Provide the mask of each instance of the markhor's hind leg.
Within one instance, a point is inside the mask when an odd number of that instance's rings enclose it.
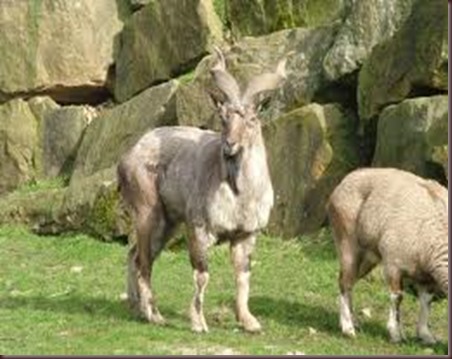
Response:
[[[164,321],[157,308],[152,290],[151,280],[153,263],[163,248],[169,233],[170,226],[165,217],[164,209],[159,196],[157,182],[159,175],[145,168],[134,174],[133,183],[129,183],[127,195],[132,206],[134,214],[134,220],[136,240],[128,255],[128,293],[130,302],[147,321],[155,323],[163,323]]]
[[[137,272],[136,261],[137,251],[137,247],[135,242],[130,248],[128,253],[127,262],[128,269],[127,274],[127,297],[130,305],[132,309],[138,309],[139,297],[138,286],[137,277],[138,279]]]

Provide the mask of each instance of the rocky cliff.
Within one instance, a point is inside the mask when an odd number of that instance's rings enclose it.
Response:
[[[447,183],[448,177],[448,39],[447,2],[439,0],[156,0],[5,0],[0,2],[0,209],[0,223],[24,223],[38,232],[84,231],[107,240],[129,235],[130,220],[116,190],[115,165],[118,159],[143,133],[157,126],[182,124],[219,129],[219,119],[208,92],[214,88],[208,70],[212,63],[212,45],[223,48],[230,71],[242,81],[259,72],[273,68],[279,59],[289,53],[287,82],[269,97],[261,112],[276,200],[268,230],[271,234],[289,237],[317,230],[325,224],[325,202],[332,189],[346,173],[360,166],[390,166],[402,168]]]

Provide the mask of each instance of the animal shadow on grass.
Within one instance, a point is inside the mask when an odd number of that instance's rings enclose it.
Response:
[[[0,307],[6,309],[12,309],[27,308],[31,310],[56,312],[63,313],[70,315],[81,314],[89,315],[111,319],[133,322],[133,321],[146,323],[144,319],[140,319],[138,315],[131,310],[127,301],[113,300],[105,298],[74,295],[70,294],[58,297],[38,296],[9,297],[0,299]],[[182,317],[182,315],[174,311],[170,308],[162,306],[162,312],[173,318]],[[173,327],[169,323],[168,327]]]
[[[311,327],[321,332],[324,332],[337,338],[346,338],[341,332],[339,325],[339,313],[334,311],[329,310],[319,305],[307,303],[297,302],[263,296],[250,297],[250,306],[252,310],[257,316],[262,318],[267,317],[283,325],[307,328]],[[384,322],[374,319],[364,319],[358,318],[357,333],[357,339],[364,335],[380,339],[385,341],[389,341],[389,336]],[[417,338],[409,336],[404,344],[417,346],[420,348],[431,347],[436,354],[447,354],[448,350],[447,342],[440,341],[432,346],[423,345]]]
[[[339,338],[345,338],[342,334],[339,327],[339,315],[337,311],[332,311],[320,305],[310,303],[306,303],[273,298],[264,296],[250,297],[250,306],[257,316],[270,318],[283,325],[288,326],[294,326],[307,328],[311,327],[319,331],[324,332]],[[360,330],[358,327],[358,336],[362,332],[372,336],[379,337],[387,339],[387,332],[385,326],[376,321],[370,320],[371,321],[360,322]]]

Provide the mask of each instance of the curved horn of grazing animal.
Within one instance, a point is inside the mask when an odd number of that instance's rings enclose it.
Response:
[[[214,49],[218,56],[218,61],[215,66],[211,67],[211,72],[217,85],[222,92],[227,96],[228,100],[231,104],[238,105],[240,104],[240,90],[238,85],[236,81],[231,74],[227,71],[225,59],[223,54],[219,48],[215,46]]]
[[[287,76],[285,67],[287,59],[286,57],[280,61],[276,67],[276,71],[272,73],[265,73],[257,76],[251,79],[242,97],[242,103],[245,105],[251,104],[253,101],[255,96],[260,93],[264,91],[271,90],[277,88],[281,83]]]

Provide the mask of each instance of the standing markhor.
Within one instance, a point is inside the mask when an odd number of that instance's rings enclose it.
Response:
[[[280,62],[275,73],[266,73],[252,79],[242,94],[235,79],[227,72],[223,54],[217,49],[219,60],[211,71],[216,83],[227,99],[224,104],[219,104],[222,127],[221,133],[190,127],[179,126],[158,128],[145,134],[131,150],[123,156],[118,166],[118,180],[122,195],[133,211],[136,233],[136,243],[129,252],[128,294],[130,302],[148,321],[159,323],[164,321],[158,310],[150,284],[153,263],[164,246],[176,224],[186,222],[189,234],[188,245],[191,264],[194,271],[195,294],[191,306],[192,329],[197,332],[207,331],[208,327],[203,314],[203,299],[209,277],[207,258],[207,248],[217,240],[230,241],[232,259],[237,287],[236,307],[238,320],[246,331],[260,331],[260,322],[250,313],[248,306],[250,270],[250,258],[258,231],[267,225],[273,202],[273,190],[268,169],[266,153],[260,122],[256,113],[255,96],[261,92],[277,88],[285,77],[285,60]]]

